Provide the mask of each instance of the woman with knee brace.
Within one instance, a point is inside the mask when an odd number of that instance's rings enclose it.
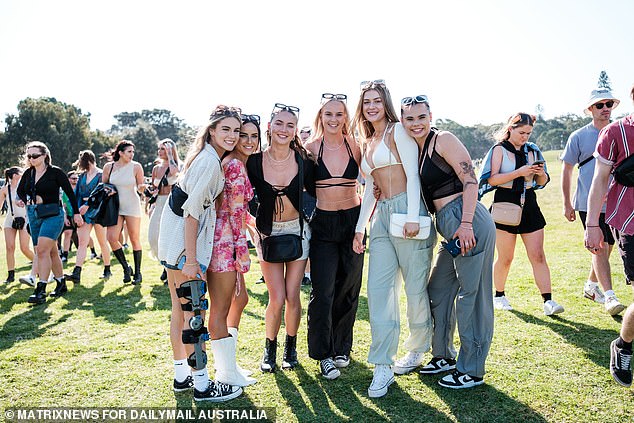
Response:
[[[308,351],[311,358],[319,361],[321,375],[327,379],[336,379],[340,374],[340,369],[349,365],[353,341],[353,327],[355,321],[361,284],[364,255],[353,252],[352,243],[360,210],[360,199],[357,193],[357,178],[359,173],[360,149],[351,132],[349,115],[346,105],[347,96],[343,94],[322,93],[321,107],[315,119],[315,138],[305,146],[316,159],[314,174],[317,203],[311,222],[310,258],[312,265],[312,287],[308,311]]]
[[[257,193],[260,204],[257,211],[256,222],[258,237],[256,247],[262,271],[269,295],[269,301],[265,314],[265,349],[260,366],[262,372],[274,372],[276,368],[277,346],[277,337],[281,324],[283,307],[286,333],[286,338],[282,365],[282,369],[291,369],[298,365],[296,346],[296,339],[301,317],[300,286],[309,252],[310,230],[304,220],[301,204],[302,191],[305,187],[309,193],[315,194],[312,184],[313,163],[301,143],[297,127],[299,108],[276,103],[273,109],[267,132],[268,146],[263,152],[252,154],[247,161],[247,169],[249,178]],[[265,259],[263,243],[268,244],[275,240],[264,241],[269,237],[278,237],[285,235],[298,235],[301,239],[301,255],[287,260],[282,257],[274,262]]]
[[[249,376],[253,373],[239,367],[236,362],[236,352],[238,329],[241,314],[248,301],[244,277],[250,266],[249,250],[246,237],[247,222],[254,224],[253,218],[249,213],[248,203],[253,197],[253,190],[246,171],[245,164],[249,156],[258,150],[260,137],[259,132],[260,117],[256,115],[243,115],[239,139],[234,149],[223,156],[222,163],[225,179],[225,184],[221,203],[217,213],[214,241],[214,250],[207,276],[210,296],[209,326],[212,338],[211,347],[214,354],[217,380],[241,386],[251,385],[257,381]]]
[[[355,251],[360,254],[364,249],[364,230],[376,205],[370,227],[368,283],[367,290],[372,340],[367,361],[375,365],[373,380],[368,389],[369,397],[380,397],[386,394],[389,386],[394,380],[394,373],[404,374],[416,368],[422,361],[423,354],[428,350],[431,342],[432,324],[427,293],[427,283],[435,240],[435,232],[432,228],[427,239],[413,239],[420,231],[420,217],[428,214],[420,195],[420,184],[417,172],[417,147],[415,142],[408,138],[398,138],[395,134],[402,131],[387,88],[383,80],[361,82],[361,94],[353,122],[360,133],[363,154],[361,168],[367,181],[353,245]],[[401,282],[398,276],[399,270],[404,281],[407,300],[407,316],[410,335],[404,343],[409,352],[395,363],[400,331],[400,319],[399,304]],[[406,214],[402,231],[396,236],[389,231],[393,213]],[[373,192],[374,187],[379,193],[377,202]]]
[[[428,289],[434,325],[431,361],[421,369],[421,374],[434,374],[450,370],[455,370],[438,381],[441,386],[451,388],[469,388],[483,383],[485,364],[493,334],[493,312],[491,294],[492,268],[495,240],[495,232],[493,222],[486,208],[477,201],[477,181],[470,156],[464,145],[452,133],[438,130],[430,125],[432,117],[428,99],[423,95],[403,98],[401,102],[401,121],[408,135],[416,141],[420,154],[419,163],[420,181],[425,202],[436,217],[436,228],[444,239],[430,277]],[[461,345],[457,360],[452,341],[457,320]]]
[[[179,392],[194,388],[194,400],[218,402],[232,399],[242,394],[242,388],[209,379],[204,352],[204,341],[209,338],[207,330],[200,320],[204,318],[204,301],[202,297],[206,292],[206,272],[214,252],[214,236],[216,221],[216,201],[220,196],[224,187],[224,178],[220,158],[225,152],[233,150],[238,139],[241,124],[240,109],[219,105],[212,113],[208,123],[200,130],[187,155],[182,172],[168,199],[168,205],[163,210],[159,234],[158,257],[167,269],[168,283],[172,305],[170,329],[170,337],[174,360],[174,391]],[[194,328],[191,323],[196,323]]]

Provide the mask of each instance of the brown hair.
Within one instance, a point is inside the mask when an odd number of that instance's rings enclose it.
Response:
[[[90,167],[90,163],[95,164],[96,160],[95,154],[90,150],[81,150],[78,155],[78,160],[73,163],[73,166],[76,167],[78,171],[88,171]]]
[[[300,136],[299,138],[297,127],[296,129],[293,138],[290,142],[289,147],[293,150],[299,153],[303,159],[311,158],[313,156],[303,147]],[[292,114],[297,120],[298,118],[297,113],[287,109],[283,109],[278,111],[271,114],[271,118],[269,124],[272,122],[275,116],[282,112],[286,112]],[[267,129],[266,134],[268,145],[270,146],[271,142],[271,138],[270,129]]]
[[[494,134],[494,139],[500,142],[508,140],[510,136],[510,129],[528,125],[533,127],[536,120],[536,116],[521,112],[518,112],[508,118],[507,122]]]
[[[389,123],[397,123],[399,120],[394,108],[390,93],[386,86],[382,83],[378,83],[372,82],[362,87],[359,100],[352,122],[352,127],[356,129],[360,137],[360,142],[362,150],[365,145],[366,141],[374,135],[374,126],[363,116],[363,103],[365,93],[371,90],[377,91],[383,103],[385,111],[385,117]]]
[[[122,153],[126,148],[131,147],[135,147],[134,142],[127,140],[120,140],[114,148],[107,152],[102,155],[102,157],[106,158],[115,162],[119,160],[121,151]]]

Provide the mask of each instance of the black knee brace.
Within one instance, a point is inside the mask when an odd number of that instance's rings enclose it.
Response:
[[[182,311],[191,311],[195,314],[189,319],[189,325],[191,329],[185,329],[182,333],[182,342],[185,344],[194,344],[194,351],[188,358],[188,364],[196,370],[205,369],[207,362],[207,356],[203,348],[205,341],[209,340],[209,335],[207,329],[204,325],[204,320],[201,311],[208,309],[208,300],[203,298],[206,292],[206,283],[202,280],[191,280],[182,283],[176,290],[177,296],[189,300],[189,302],[181,305]]]

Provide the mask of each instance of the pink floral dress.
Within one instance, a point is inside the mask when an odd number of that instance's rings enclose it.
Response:
[[[249,272],[250,260],[246,236],[246,223],[255,220],[249,213],[248,203],[253,197],[253,189],[247,175],[246,169],[243,163],[235,158],[222,165],[225,176],[225,182],[221,205],[217,213],[214,241],[213,253],[210,265],[211,272],[224,272],[235,271],[241,273]]]

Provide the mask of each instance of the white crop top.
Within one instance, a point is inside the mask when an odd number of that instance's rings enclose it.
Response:
[[[419,223],[420,201],[420,179],[418,173],[418,145],[412,138],[407,135],[404,128],[400,123],[396,123],[393,127],[394,131],[394,139],[397,150],[402,162],[397,162],[394,156],[385,143],[385,132],[382,140],[375,150],[372,158],[375,168],[370,168],[364,153],[361,163],[361,169],[366,179],[365,190],[362,201],[360,213],[356,227],[355,232],[363,233],[369,221],[371,215],[376,203],[376,199],[373,194],[373,189],[374,181],[372,175],[372,171],[379,168],[389,166],[391,159],[391,164],[400,164],[403,168],[406,175],[407,183],[407,222]]]

